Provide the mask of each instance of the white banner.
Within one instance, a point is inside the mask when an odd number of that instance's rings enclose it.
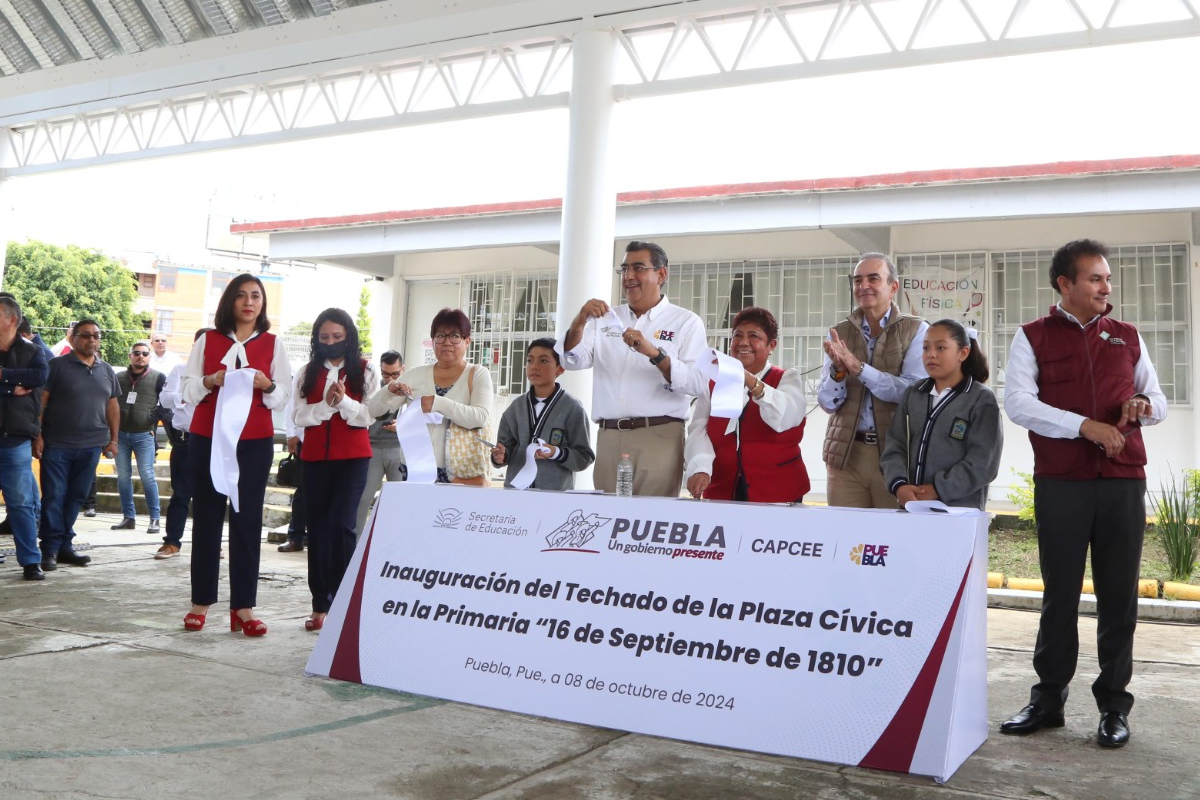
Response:
[[[386,483],[308,664],[309,673],[564,720],[732,747],[946,778],[986,739],[986,514],[959,516],[780,506]]]

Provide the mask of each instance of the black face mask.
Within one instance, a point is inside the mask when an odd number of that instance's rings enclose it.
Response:
[[[329,344],[319,343],[316,346],[315,355],[320,360],[332,360],[342,358],[346,355],[347,347],[347,342],[343,341]]]

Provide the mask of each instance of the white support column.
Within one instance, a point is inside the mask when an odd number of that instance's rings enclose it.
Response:
[[[0,198],[4,195],[5,169],[14,161],[12,147],[11,133],[8,128],[0,126]],[[0,203],[0,231],[8,231],[9,227],[3,208],[4,204]],[[0,288],[3,288],[6,263],[6,255],[0,254]],[[5,239],[0,239],[0,244],[5,244]]]
[[[563,337],[582,305],[591,298],[610,299],[612,282],[611,275],[616,206],[616,196],[609,179],[609,139],[614,98],[612,86],[616,41],[610,30],[596,30],[577,33],[573,41],[572,85],[570,98],[569,143],[567,178],[564,195],[557,300],[558,337]],[[565,373],[561,381],[566,389],[578,398],[590,412],[593,376],[591,370]],[[585,488],[592,482],[589,470],[579,476],[576,487]]]

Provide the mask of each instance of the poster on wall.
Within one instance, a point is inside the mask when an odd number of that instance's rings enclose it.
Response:
[[[307,673],[523,713],[716,745],[947,778],[986,738],[986,515],[974,511],[962,516],[747,504],[387,483],[307,665]]]
[[[900,287],[896,297],[897,304],[904,313],[915,315],[931,322],[947,318],[958,321],[965,326],[981,330],[983,326],[987,271],[986,264],[980,264],[968,270],[933,267],[915,267],[900,276]]]

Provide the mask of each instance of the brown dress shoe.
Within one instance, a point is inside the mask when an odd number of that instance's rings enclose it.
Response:
[[[302,552],[304,549],[304,545],[302,541],[290,539],[286,542],[278,547],[278,552]]]
[[[154,555],[155,560],[163,560],[171,558],[180,552],[180,548],[174,545],[164,543]]]

